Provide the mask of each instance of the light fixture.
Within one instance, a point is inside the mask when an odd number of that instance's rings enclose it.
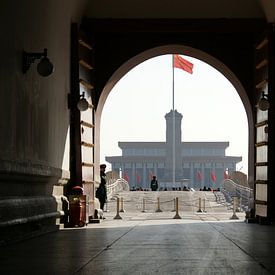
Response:
[[[268,102],[267,94],[264,93],[264,90],[261,95],[261,97],[258,102],[258,108],[263,111],[267,111],[269,109],[270,105],[269,100]]]
[[[28,71],[32,63],[37,59],[41,59],[39,63],[37,65],[37,71],[41,76],[45,77],[50,75],[54,71],[54,67],[53,65],[47,57],[47,50],[45,47],[44,52],[40,53],[28,53],[24,51],[23,52],[23,59],[22,70],[24,74]]]
[[[81,96],[80,94],[80,98],[77,104],[77,108],[81,111],[86,111],[88,109],[89,105],[86,99],[85,98],[85,92],[82,92]]]

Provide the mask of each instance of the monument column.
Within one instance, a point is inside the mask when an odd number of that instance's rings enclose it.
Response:
[[[181,180],[183,176],[182,169],[182,158],[181,151],[182,147],[181,136],[181,127],[182,115],[175,110],[173,112],[172,110],[167,114],[165,115],[166,123],[166,159],[165,174],[165,178],[170,182],[172,182],[172,175],[173,171],[174,159],[175,157],[175,178],[176,182]],[[173,131],[173,117],[175,114],[175,131]],[[175,150],[173,150],[174,143],[175,141]]]

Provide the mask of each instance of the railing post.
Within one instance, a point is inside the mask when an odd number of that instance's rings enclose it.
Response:
[[[122,218],[119,214],[119,198],[117,198],[117,213],[115,217],[113,218],[116,219],[122,219]]]
[[[174,217],[172,218],[175,219],[181,219],[181,218],[178,212],[178,197],[176,197],[175,201],[176,209],[176,213]]]
[[[156,212],[162,212],[162,210],[160,208],[160,199],[158,196],[157,201],[157,207]]]
[[[145,207],[145,198],[143,198],[143,207],[142,212],[146,212]]]
[[[237,197],[233,197],[233,214],[231,218],[229,219],[239,219],[236,214],[237,201]]]
[[[203,212],[206,212],[205,202],[205,198],[203,198]]]
[[[202,212],[203,212],[201,208],[201,198],[199,196],[199,208],[197,212],[201,213]]]
[[[174,206],[173,210],[170,212],[175,212],[176,210],[176,199],[174,198],[173,200]]]
[[[123,197],[121,199],[121,205],[120,212],[125,212],[124,208]]]
[[[242,194],[241,192],[241,197],[239,198],[239,202],[237,208],[236,207],[236,212],[240,212],[242,209]]]

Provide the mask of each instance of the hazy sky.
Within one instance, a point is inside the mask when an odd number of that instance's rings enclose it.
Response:
[[[121,155],[121,151],[118,147],[118,141],[165,141],[166,122],[164,117],[172,108],[172,55],[163,55],[143,62],[130,71],[118,82],[109,95],[104,107],[101,120],[101,163],[106,163],[105,156],[114,156]],[[179,69],[175,69],[175,109],[183,115],[182,124],[182,141],[229,141],[229,147],[226,151],[227,156],[242,156],[243,160],[236,168],[247,174],[248,140],[248,128],[247,117],[243,105],[237,92],[228,80],[214,68],[197,59],[181,55],[186,59],[194,64],[193,75]]]

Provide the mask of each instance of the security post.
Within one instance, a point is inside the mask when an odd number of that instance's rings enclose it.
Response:
[[[121,198],[121,207],[120,212],[125,212],[124,207],[123,198]]]
[[[143,198],[143,207],[142,212],[146,212],[145,207],[145,198]]]
[[[238,199],[235,195],[233,198],[233,214],[231,218],[229,219],[239,219],[237,215],[236,215],[237,201]]]
[[[158,196],[157,201],[157,208],[156,212],[162,212],[162,210],[160,208],[160,199]]]
[[[201,198],[199,196],[199,208],[197,212],[200,213],[202,213],[203,212],[201,208]]]
[[[177,196],[175,200],[176,204],[176,213],[174,217],[172,218],[175,219],[181,219],[181,218],[178,212],[178,198]]]
[[[122,218],[119,214],[119,198],[117,198],[117,213],[115,217],[113,218],[116,219],[122,219]]]

